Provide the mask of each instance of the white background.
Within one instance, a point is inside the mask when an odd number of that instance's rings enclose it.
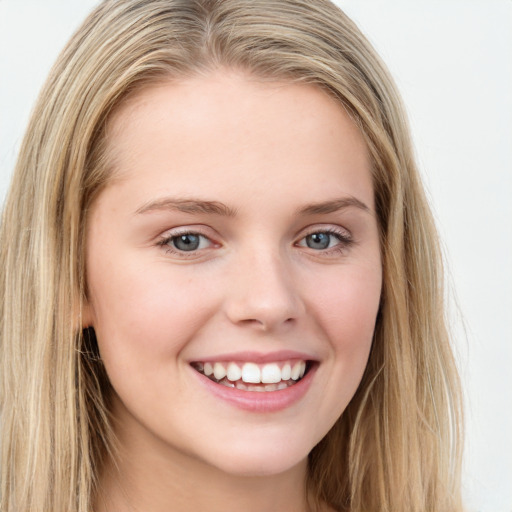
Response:
[[[388,64],[403,95],[410,117],[418,158],[443,240],[449,268],[448,277],[452,297],[451,316],[457,354],[464,383],[467,407],[467,442],[464,483],[467,505],[470,512],[512,512],[512,0],[338,0],[338,4],[355,20]],[[92,0],[0,0],[0,200],[4,197],[17,150],[35,98],[56,55],[85,15],[96,2]]]

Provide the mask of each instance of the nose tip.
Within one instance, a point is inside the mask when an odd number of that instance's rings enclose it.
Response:
[[[230,321],[238,325],[250,327],[263,332],[270,331],[294,324],[304,312],[304,305],[300,297],[297,284],[282,261],[276,259],[272,261],[253,263],[243,273],[239,273],[233,281],[226,306],[226,313]]]

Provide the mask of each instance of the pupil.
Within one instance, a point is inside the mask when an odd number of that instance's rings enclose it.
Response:
[[[306,241],[308,247],[315,249],[324,249],[328,248],[330,241],[330,235],[326,233],[313,233],[315,234],[308,235]]]
[[[173,240],[173,243],[176,248],[183,251],[191,251],[196,250],[199,246],[200,241],[199,236],[191,234],[185,234],[177,237]]]

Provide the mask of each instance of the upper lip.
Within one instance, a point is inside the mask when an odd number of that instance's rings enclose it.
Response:
[[[217,354],[214,356],[207,356],[200,358],[195,358],[190,360],[189,363],[198,362],[208,362],[212,363],[219,362],[251,362],[263,364],[265,363],[292,360],[317,361],[317,358],[307,353],[289,350],[280,350],[280,351],[261,353],[263,352],[249,351],[243,351],[227,353]]]

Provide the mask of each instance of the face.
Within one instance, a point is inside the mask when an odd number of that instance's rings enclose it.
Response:
[[[255,475],[276,474],[298,466],[338,419],[357,389],[369,355],[381,291],[381,264],[369,158],[361,134],[339,104],[315,86],[280,83],[263,83],[242,74],[218,73],[205,77],[146,88],[117,111],[109,126],[108,148],[114,175],[89,212],[87,239],[87,269],[89,296],[85,309],[86,324],[95,328],[102,359],[115,392],[113,413],[127,449],[143,444],[149,452],[170,458],[176,455],[231,474]]]

